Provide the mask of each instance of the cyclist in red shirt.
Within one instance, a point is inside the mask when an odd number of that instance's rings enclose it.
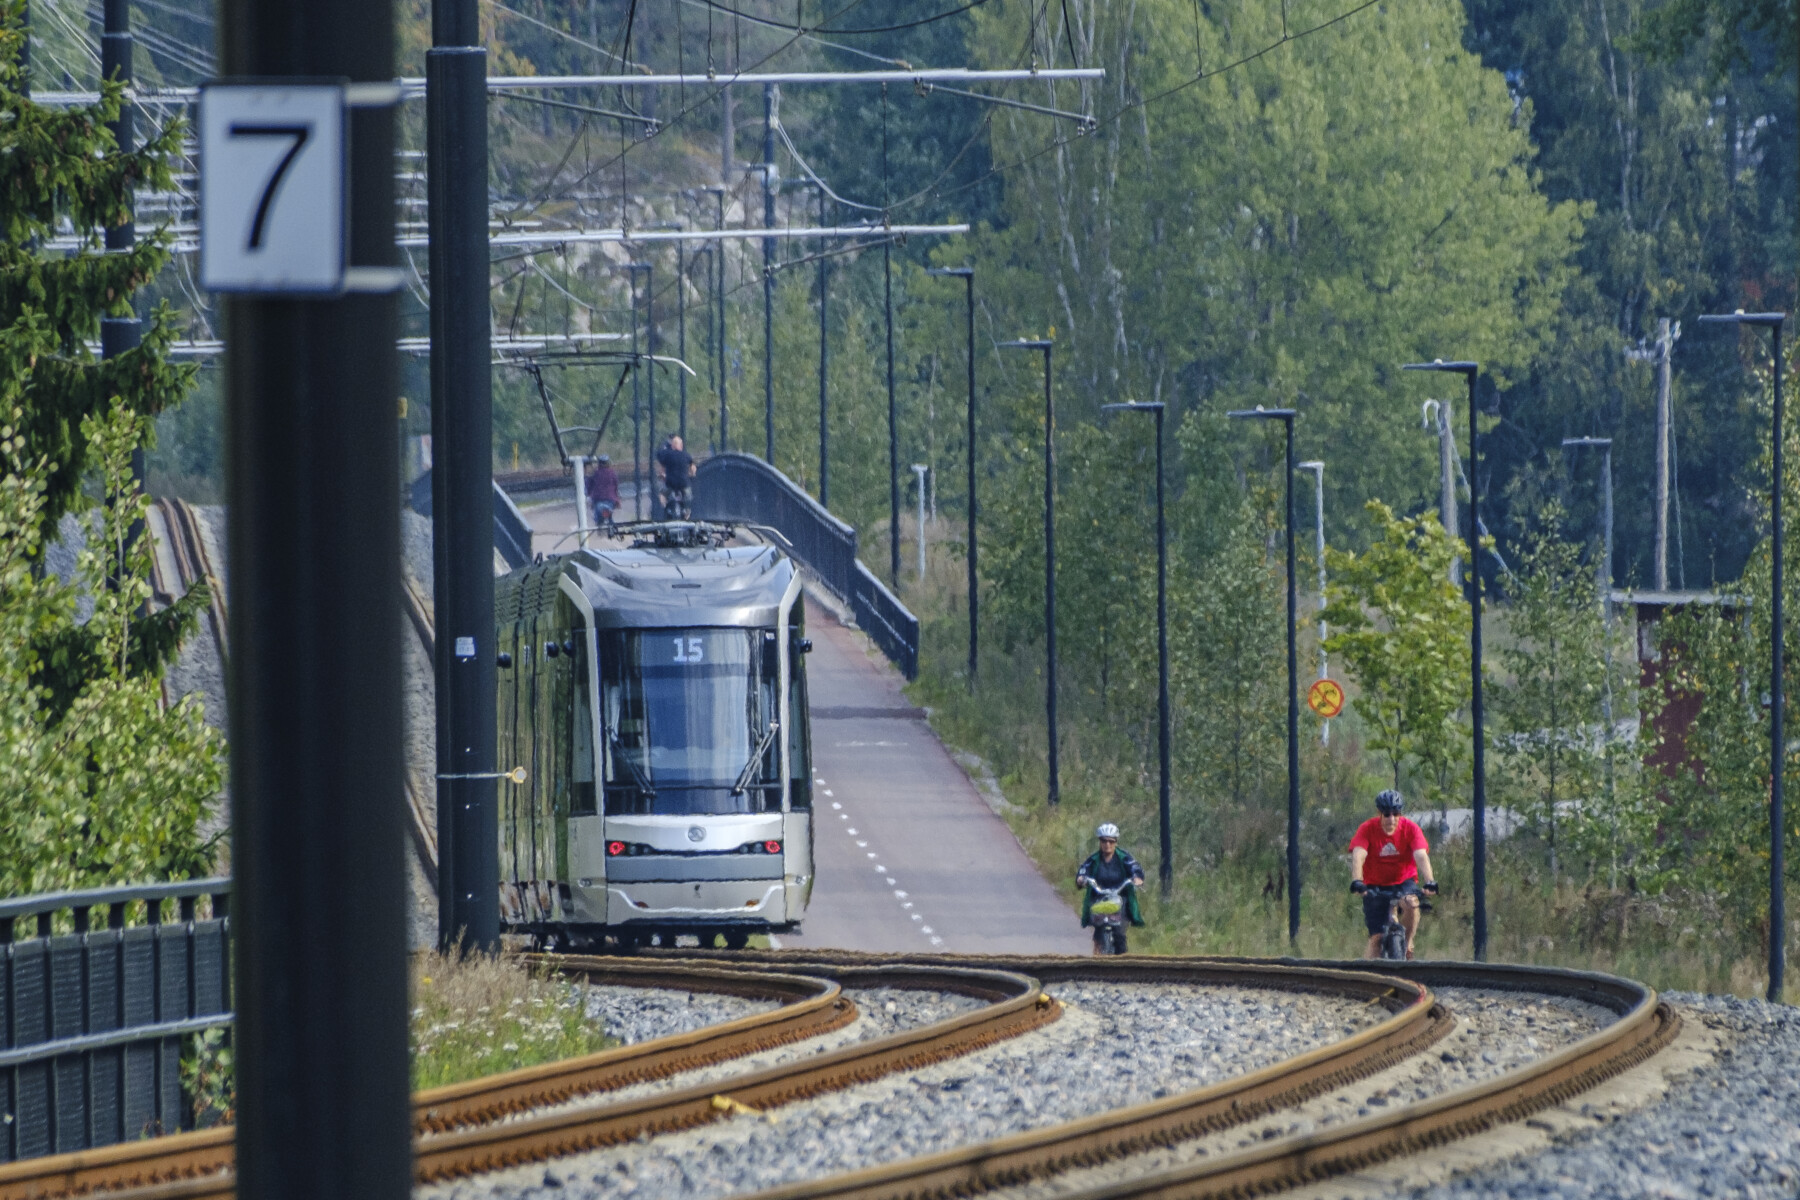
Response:
[[[1379,815],[1360,825],[1350,842],[1352,892],[1362,896],[1366,928],[1370,935],[1365,958],[1378,958],[1382,930],[1387,924],[1394,891],[1399,892],[1399,916],[1406,933],[1407,959],[1413,958],[1413,943],[1419,921],[1420,877],[1425,891],[1434,894],[1438,891],[1429,857],[1427,840],[1417,824],[1402,815],[1403,799],[1398,791],[1384,790],[1375,798]],[[1370,893],[1369,888],[1389,889],[1388,894]]]

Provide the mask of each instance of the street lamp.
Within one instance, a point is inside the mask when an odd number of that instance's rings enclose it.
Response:
[[[1784,849],[1784,789],[1783,682],[1784,638],[1783,611],[1783,546],[1782,503],[1784,477],[1782,363],[1782,333],[1786,312],[1747,313],[1739,310],[1731,314],[1701,315],[1700,322],[1764,326],[1771,329],[1774,367],[1772,518],[1770,737],[1770,866],[1768,999],[1777,1004],[1782,998],[1785,960]]]
[[[1594,446],[1602,449],[1603,504],[1602,509],[1603,548],[1597,576],[1604,627],[1603,660],[1605,675],[1602,697],[1606,778],[1611,819],[1611,869],[1608,886],[1617,887],[1617,799],[1612,755],[1613,717],[1612,698],[1613,668],[1611,655],[1613,633],[1611,600],[1613,552],[1613,485],[1610,438],[1578,437],[1562,439],[1562,447]]]
[[[1464,374],[1467,383],[1469,422],[1469,463],[1470,517],[1467,536],[1469,569],[1468,597],[1471,608],[1471,648],[1473,751],[1473,779],[1472,783],[1474,930],[1473,958],[1484,962],[1487,956],[1485,755],[1482,674],[1481,577],[1479,565],[1479,450],[1475,392],[1479,366],[1476,362],[1435,360],[1430,363],[1405,364],[1403,369]]]
[[[1051,364],[1054,343],[1046,339],[1019,339],[1000,343],[1000,347],[1042,351],[1044,358],[1045,439],[1044,446],[1045,486],[1044,490],[1046,679],[1046,709],[1048,733],[1048,781],[1047,804],[1055,807],[1060,801],[1058,745],[1054,500],[1055,491],[1054,422]]]
[[[967,548],[966,563],[969,621],[968,654],[968,687],[973,690],[977,672],[978,612],[976,464],[976,409],[973,298],[973,269],[969,267],[927,268],[927,275],[961,278],[965,281],[967,358],[966,450],[967,470]]]
[[[1289,882],[1289,942],[1297,940],[1300,922],[1301,874],[1299,842],[1300,832],[1300,807],[1296,633],[1297,605],[1293,497],[1295,409],[1266,409],[1260,406],[1256,409],[1231,411],[1226,415],[1235,419],[1262,419],[1281,420],[1286,428],[1285,473],[1287,608],[1287,724],[1288,774],[1287,871]]]
[[[829,256],[826,251],[827,242],[821,237],[818,250],[819,342],[819,499],[820,505],[829,509],[828,358],[828,272]],[[826,194],[823,182],[815,184],[817,189],[819,227],[824,228],[826,224],[825,200]]]
[[[646,291],[653,290],[653,265],[647,262],[629,262],[624,264],[630,284],[633,405],[633,470],[634,514],[636,519],[643,520],[642,456],[640,448],[642,411],[639,380],[641,363],[638,336],[637,275],[641,271],[646,275]]]
[[[1166,591],[1167,562],[1166,547],[1164,447],[1164,423],[1165,407],[1162,402],[1129,402],[1103,405],[1102,411],[1150,412],[1154,415],[1156,463],[1157,617],[1159,683],[1159,825],[1160,845],[1159,886],[1162,899],[1168,899],[1172,893],[1171,759],[1171,716]]]
[[[1315,485],[1315,539],[1319,589],[1318,606],[1320,613],[1318,624],[1319,680],[1328,679],[1328,655],[1325,645],[1328,635],[1327,627],[1323,614],[1327,604],[1326,594],[1327,578],[1325,559],[1324,513],[1323,504],[1323,462],[1314,460],[1297,464],[1299,469],[1313,474]],[[1330,719],[1326,718],[1321,723],[1321,745],[1329,747]]]

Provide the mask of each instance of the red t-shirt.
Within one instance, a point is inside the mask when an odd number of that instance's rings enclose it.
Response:
[[[1428,850],[1428,844],[1420,828],[1408,818],[1403,816],[1398,819],[1393,835],[1384,834],[1380,817],[1370,818],[1360,826],[1349,843],[1349,849],[1364,848],[1368,853],[1363,869],[1363,881],[1373,886],[1392,887],[1418,876],[1413,854],[1416,850]]]

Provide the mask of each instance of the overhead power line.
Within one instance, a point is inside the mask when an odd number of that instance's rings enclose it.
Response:
[[[989,0],[972,0],[964,5],[909,22],[872,27],[834,28],[823,26],[808,26],[781,22],[747,13],[713,0],[697,0],[707,7],[753,24],[803,34],[819,33],[841,36],[898,32],[924,26],[962,14],[985,4]]]

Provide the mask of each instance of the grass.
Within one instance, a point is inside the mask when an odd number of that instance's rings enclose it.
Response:
[[[914,701],[931,710],[931,726],[948,747],[982,758],[1012,806],[1005,818],[1041,873],[1073,899],[1073,868],[1093,847],[1092,830],[1102,820],[1114,821],[1152,879],[1143,903],[1147,927],[1132,934],[1133,951],[1168,954],[1298,955],[1333,958],[1360,956],[1366,943],[1359,901],[1349,893],[1346,843],[1383,782],[1378,764],[1363,758],[1353,714],[1333,722],[1333,746],[1321,748],[1310,714],[1303,714],[1302,930],[1293,945],[1288,942],[1285,870],[1285,762],[1269,762],[1259,794],[1240,806],[1188,793],[1178,773],[1173,785],[1174,889],[1167,901],[1156,895],[1157,839],[1154,720],[1123,717],[1094,692],[1093,681],[1064,676],[1060,693],[1060,806],[1048,807],[1042,643],[1002,647],[990,636],[983,646],[977,687],[966,679],[967,617],[962,560],[941,545],[933,549],[924,581],[906,571],[901,598],[922,620],[921,674],[908,690]],[[1706,895],[1648,895],[1598,879],[1548,879],[1544,849],[1528,836],[1490,845],[1487,899],[1491,960],[1608,971],[1660,988],[1761,996],[1767,987],[1762,929],[1740,926]],[[1421,957],[1469,958],[1473,933],[1472,858],[1466,838],[1432,848],[1442,892],[1421,927],[1416,946]],[[1800,1002],[1799,981],[1786,989],[1788,1002]]]
[[[590,1053],[616,1045],[586,1013],[586,989],[507,958],[420,954],[411,963],[412,1086],[416,1091]]]

